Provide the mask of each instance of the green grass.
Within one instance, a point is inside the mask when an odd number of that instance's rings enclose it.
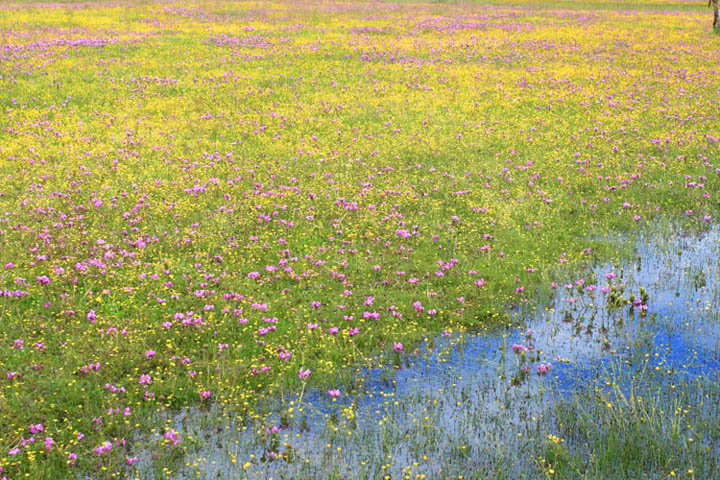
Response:
[[[598,259],[628,258],[606,236],[613,232],[636,232],[664,216],[684,215],[702,226],[717,213],[715,37],[708,32],[707,16],[681,10],[676,3],[641,12],[641,3],[621,4],[617,12],[591,2],[593,12],[576,11],[561,5],[420,4],[208,2],[190,5],[131,2],[124,4],[87,3],[72,9],[4,3],[0,24],[0,231],[0,289],[19,293],[0,302],[0,464],[12,478],[66,476],[78,471],[110,478],[128,474],[132,440],[157,433],[156,454],[176,459],[189,437],[168,448],[161,419],[182,408],[215,405],[248,419],[267,415],[259,403],[302,389],[299,368],[312,370],[307,387],[327,389],[347,380],[359,366],[393,359],[392,343],[403,342],[408,349],[423,337],[447,330],[480,329],[509,322],[509,309],[537,301],[564,272],[582,269]],[[44,435],[28,445],[29,427],[43,423]],[[107,441],[116,442],[112,451],[98,456],[95,449]],[[68,464],[69,454],[78,455],[77,468]],[[127,389],[122,395],[104,385]]]

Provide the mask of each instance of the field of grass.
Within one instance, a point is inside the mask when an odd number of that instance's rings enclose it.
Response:
[[[628,252],[607,238],[612,231],[633,234],[667,216],[702,226],[716,222],[720,181],[720,37],[710,30],[711,16],[703,2],[584,2],[580,3],[344,2],[144,2],[4,3],[0,5],[0,466],[7,479],[140,476],[135,445],[144,444],[161,466],[153,476],[175,479],[177,463],[201,441],[172,422],[176,412],[220,410],[237,421],[263,425],[271,404],[300,394],[339,389],[342,396],[362,366],[398,361],[426,336],[495,327],[552,291],[552,283],[598,261],[627,258]],[[237,458],[238,477],[249,461]]]

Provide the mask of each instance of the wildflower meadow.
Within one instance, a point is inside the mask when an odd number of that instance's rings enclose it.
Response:
[[[682,0],[440,1],[163,1],[125,0],[54,2],[11,0],[0,4],[0,479],[420,478],[718,478],[720,442],[720,312],[718,207],[720,203],[720,39],[706,3]]]

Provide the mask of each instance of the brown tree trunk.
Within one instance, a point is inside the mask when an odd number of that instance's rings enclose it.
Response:
[[[718,0],[711,0],[712,2],[714,13],[713,28],[720,28],[720,19],[718,9]]]

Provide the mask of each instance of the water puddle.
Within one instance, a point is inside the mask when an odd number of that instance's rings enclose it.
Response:
[[[720,449],[720,438],[716,435],[720,386],[715,378],[720,368],[720,320],[717,307],[720,296],[720,230],[716,228],[699,235],[686,236],[674,230],[639,241],[634,261],[622,265],[602,264],[557,285],[548,305],[532,313],[516,312],[519,328],[506,328],[474,335],[450,335],[424,341],[413,353],[398,357],[398,366],[366,370],[361,394],[342,392],[336,400],[324,392],[306,392],[300,410],[296,396],[289,415],[289,399],[263,426],[242,424],[231,420],[213,421],[208,413],[189,410],[174,418],[175,428],[200,440],[198,450],[187,455],[176,478],[375,478],[448,478],[475,472],[478,478],[534,478],[566,471],[565,479],[587,475],[578,465],[593,463],[599,476],[614,476],[612,464],[604,465],[597,455],[606,449],[582,421],[585,414],[597,420],[597,435],[629,434],[622,424],[637,420],[636,435],[654,427],[667,434],[653,453],[639,452],[616,472],[619,478],[632,474],[636,462],[640,472],[655,472],[661,477],[678,475],[682,478],[711,478],[717,460],[695,460],[692,448],[684,456],[674,448],[682,442],[716,457]],[[140,455],[140,476],[151,476],[152,462],[148,453]],[[648,403],[658,410],[658,418],[651,418]]]

